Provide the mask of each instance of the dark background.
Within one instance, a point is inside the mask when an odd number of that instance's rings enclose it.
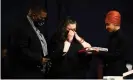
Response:
[[[35,3],[38,2],[39,3],[46,8],[48,15],[47,26],[48,30],[49,38],[50,39],[59,23],[61,19],[67,16],[71,16],[75,18],[77,20],[78,24],[78,33],[85,38],[85,40],[95,46],[102,46],[106,44],[107,38],[107,33],[105,29],[105,26],[104,21],[105,15],[108,11],[113,9],[117,10],[121,13],[122,17],[122,26],[121,24],[122,29],[127,36],[133,41],[133,36],[132,38],[133,30],[132,32],[133,26],[133,22],[132,24],[133,18],[133,1],[131,0],[2,0],[2,48],[5,48],[7,44],[8,40],[8,34],[10,34],[9,30],[13,27],[17,19],[18,21],[20,17],[25,16],[26,16],[27,13],[30,5],[35,2]]]
[[[67,16],[71,16],[75,18],[77,20],[78,24],[78,33],[85,38],[85,40],[94,46],[103,46],[105,45],[107,41],[108,35],[105,29],[105,26],[104,21],[105,15],[109,10],[113,10],[113,9],[117,10],[121,13],[122,17],[122,22],[121,27],[123,31],[129,38],[132,43],[133,39],[133,0],[2,0],[2,31],[1,29],[2,36],[1,41],[2,39],[2,49],[7,48],[9,38],[8,38],[11,33],[10,30],[13,29],[14,26],[19,19],[20,18],[25,16],[25,18],[28,12],[29,8],[29,6],[33,3],[39,2],[37,3],[39,3],[46,8],[48,15],[47,23],[46,25],[48,29],[48,32],[49,40],[55,31],[61,19],[62,19]]]

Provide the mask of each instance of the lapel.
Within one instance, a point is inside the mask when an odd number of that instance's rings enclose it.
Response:
[[[42,46],[40,40],[37,35],[35,31],[30,23],[26,17],[27,26],[30,32],[31,40],[33,40],[38,46],[39,47],[42,49]]]

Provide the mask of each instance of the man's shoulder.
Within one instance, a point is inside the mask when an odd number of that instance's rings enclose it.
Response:
[[[32,34],[32,27],[27,25],[22,24],[24,25],[19,26],[17,30],[18,35],[22,35],[20,36],[24,35],[22,36],[28,36]],[[30,29],[30,27],[31,27],[31,28]]]
[[[31,26],[27,18],[26,17],[21,19],[20,19],[18,23],[18,26],[20,30],[24,30],[27,31],[31,30],[32,27]]]
[[[29,22],[26,16],[18,18],[16,22],[16,26],[20,26],[20,28],[23,27],[30,26]]]

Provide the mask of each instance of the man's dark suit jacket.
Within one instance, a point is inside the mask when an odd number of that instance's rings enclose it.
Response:
[[[37,35],[31,25],[25,15],[25,19],[20,19],[17,24],[16,28],[13,29],[16,29],[12,31],[11,38],[10,42],[9,53],[8,53],[10,58],[11,70],[12,68],[11,74],[17,78],[17,77],[20,78],[38,78],[42,77],[42,73],[41,75],[39,68],[36,67],[39,65],[41,65],[41,60],[43,56],[43,53],[41,44],[39,39]],[[39,29],[43,31],[40,32],[44,33],[43,32],[44,27],[43,27]]]

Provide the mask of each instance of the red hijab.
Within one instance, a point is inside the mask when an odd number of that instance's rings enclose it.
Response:
[[[119,12],[114,10],[110,11],[109,11],[106,16],[105,21],[105,23],[112,23],[116,25],[120,25],[121,23],[121,16]]]

